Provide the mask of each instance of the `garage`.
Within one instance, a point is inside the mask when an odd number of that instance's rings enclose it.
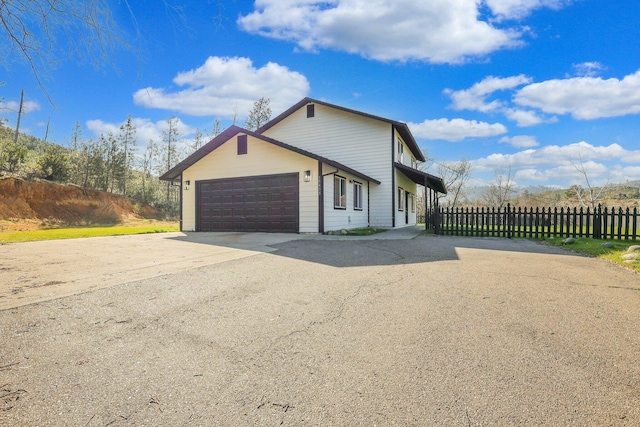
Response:
[[[196,215],[197,231],[271,232],[297,233],[299,229],[299,174],[295,173],[196,181]]]

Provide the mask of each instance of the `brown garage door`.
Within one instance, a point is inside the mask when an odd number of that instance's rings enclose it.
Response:
[[[196,218],[198,231],[233,231],[256,232],[288,232],[297,233],[299,221],[299,180],[298,173],[221,179],[202,181],[196,182]]]

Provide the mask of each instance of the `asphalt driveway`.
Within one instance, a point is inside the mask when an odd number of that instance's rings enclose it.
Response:
[[[177,265],[192,264],[145,278],[129,272],[110,285],[0,311],[0,425],[76,426],[161,425],[205,426],[256,425],[370,426],[375,425],[629,425],[640,425],[640,276],[604,261],[577,256],[527,241],[426,236],[400,240],[292,240],[217,244],[213,241],[191,242],[177,234],[164,251]],[[74,269],[79,284],[94,268],[89,255],[83,263],[80,253]],[[1,288],[11,271],[0,269]],[[95,247],[106,252],[111,243],[103,241]],[[61,254],[51,242],[51,254]],[[166,253],[168,246],[180,251]]]

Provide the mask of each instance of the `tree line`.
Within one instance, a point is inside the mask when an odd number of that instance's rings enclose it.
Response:
[[[160,140],[151,139],[143,146],[138,144],[137,129],[130,114],[116,132],[107,132],[96,138],[85,138],[80,123],[76,123],[65,146],[52,143],[11,130],[4,120],[0,120],[0,174],[7,173],[30,179],[36,178],[77,185],[87,190],[97,190],[124,195],[138,202],[153,206],[171,215],[177,215],[179,206],[179,187],[169,182],[160,182],[159,177],[189,155],[220,133],[220,121],[216,119],[210,132],[197,129],[189,140],[183,139],[179,129],[179,120],[175,115],[168,118]],[[254,105],[244,125],[248,130],[255,130],[270,119],[269,99],[260,98]]]

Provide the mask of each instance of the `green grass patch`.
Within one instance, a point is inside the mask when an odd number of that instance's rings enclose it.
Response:
[[[76,227],[64,228],[56,228],[27,231],[0,232],[0,244],[36,241],[80,238],[110,236],[142,234],[172,232],[179,231],[179,224],[171,225],[164,224],[160,225],[117,226]]]
[[[608,240],[585,238],[576,238],[575,243],[567,244],[563,244],[564,237],[544,238],[544,242],[554,246],[558,246],[568,250],[587,255],[607,260],[616,263],[640,273],[640,262],[630,263],[626,263],[622,256],[629,253],[628,248],[633,245],[640,245],[640,240]],[[604,242],[613,245],[613,247],[603,247]]]
[[[370,228],[366,227],[368,228],[359,228],[355,229],[347,230],[347,235],[356,236],[365,236],[372,235],[388,231],[387,229],[379,228]]]

